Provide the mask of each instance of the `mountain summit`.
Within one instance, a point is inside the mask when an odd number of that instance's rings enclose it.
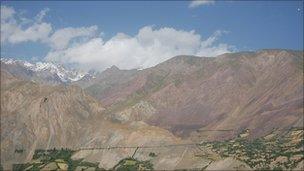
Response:
[[[69,83],[81,80],[83,77],[90,78],[94,76],[87,72],[85,72],[80,71],[73,69],[68,69],[62,65],[48,62],[36,62],[34,63],[22,60],[18,60],[3,58],[1,58],[1,67],[6,70],[7,70],[13,75],[17,77],[24,78],[28,80],[31,80],[36,81],[42,83],[54,84]]]

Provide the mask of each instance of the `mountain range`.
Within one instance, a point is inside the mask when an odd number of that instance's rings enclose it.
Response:
[[[286,50],[262,50],[257,52],[245,52],[226,54],[213,58],[206,58],[191,56],[177,56],[154,67],[143,70],[120,70],[116,67],[112,67],[99,74],[97,78],[82,86],[86,92],[100,101],[114,120],[118,120],[122,123],[137,120],[142,120],[149,124],[161,127],[171,131],[178,136],[188,136],[192,133],[204,134],[202,130],[233,130],[234,133],[224,132],[217,134],[200,135],[211,139],[228,138],[246,128],[253,129],[251,137],[261,136],[275,129],[286,129],[292,126],[303,126],[303,112],[303,52]],[[239,124],[234,124],[237,119]]]
[[[1,58],[1,67],[6,70],[14,76],[24,79],[33,81],[44,84],[68,84],[72,82],[78,81],[82,79],[94,78],[94,73],[92,70],[91,72],[79,71],[75,69],[70,69],[59,64],[48,62],[31,62],[22,60],[18,60],[7,58]]]
[[[293,128],[303,127],[303,51],[271,49],[252,52],[227,53],[216,57],[200,57],[183,55],[174,57],[153,67],[141,70],[122,70],[113,66],[101,72],[81,72],[74,69],[70,70],[61,65],[42,62],[32,63],[25,61],[7,59],[1,58],[1,162],[7,168],[13,163],[30,161],[36,149],[63,148],[77,148],[103,146],[138,146],[168,144],[192,143],[229,140],[236,137],[246,130],[250,130],[250,134],[245,138],[254,139],[266,136],[273,132],[282,133]],[[210,159],[193,157],[205,151],[197,147],[189,149],[175,147],[164,150],[154,149],[155,153],[160,154],[155,158],[151,159],[156,169],[168,169],[203,168],[220,159]],[[72,158],[84,158],[89,161],[98,162],[101,167],[109,169],[122,159],[133,154],[132,149],[118,149],[111,151],[79,151]],[[150,151],[144,150],[137,157],[143,159]],[[24,154],[15,154],[14,149],[26,149]]]

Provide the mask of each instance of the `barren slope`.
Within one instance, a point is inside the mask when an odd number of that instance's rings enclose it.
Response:
[[[12,163],[23,163],[31,160],[33,154],[35,149],[65,148],[76,149],[88,147],[129,146],[161,145],[172,144],[178,144],[183,142],[168,131],[158,127],[150,126],[142,122],[134,122],[123,124],[107,120],[103,108],[98,101],[87,95],[80,88],[73,86],[52,86],[40,85],[32,82],[19,80],[3,70],[1,72],[1,163],[5,169],[10,168]],[[78,158],[84,158],[89,161],[99,162],[101,168],[113,168],[121,159],[132,156],[134,149],[118,149],[116,150],[95,150],[91,151],[81,150],[73,157]],[[171,169],[181,164],[181,160],[172,163],[171,161],[169,156],[173,154],[180,158],[185,157],[178,155],[184,151],[173,149],[168,149],[161,155],[169,157],[168,161],[158,160],[153,163],[161,167],[165,166]],[[191,152],[191,156],[188,160],[198,163],[205,159],[196,160]],[[15,152],[21,150],[24,152],[19,153]],[[189,164],[184,167],[192,167]],[[141,155],[147,157],[149,154]]]
[[[118,83],[104,90],[93,90],[100,93],[90,93],[102,101],[105,105],[107,112],[112,114],[112,119],[122,122],[126,122],[136,120],[143,120],[150,124],[163,127],[179,135],[186,136],[190,133],[201,129],[234,130],[234,131],[208,133],[208,138],[228,138],[246,128],[254,130],[252,136],[260,136],[274,129],[295,126],[302,126],[303,110],[303,52],[286,50],[263,50],[256,52],[246,52],[226,54],[213,58],[202,58],[191,56],[178,56],[171,59],[154,67],[139,71],[126,82]],[[86,89],[86,91],[92,92],[92,89]],[[203,133],[198,133],[202,136],[207,136]]]

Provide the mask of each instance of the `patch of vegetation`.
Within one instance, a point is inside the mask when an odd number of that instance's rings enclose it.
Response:
[[[18,164],[13,164],[13,170],[15,171],[28,170],[32,171],[47,170],[64,170],[73,171],[77,169],[84,169],[93,168],[97,171],[102,171],[106,169],[99,168],[99,163],[94,163],[86,161],[83,161],[83,159],[73,160],[71,157],[75,151],[68,149],[53,149],[47,149],[49,150],[39,149],[35,150],[35,152],[32,161],[28,163]],[[149,161],[140,161],[130,157],[122,160],[110,170],[130,171],[145,170],[153,170],[153,164]],[[152,152],[148,155],[151,157],[156,157],[157,155]],[[68,167],[66,169],[60,168],[60,166],[64,165]],[[0,171],[4,169],[1,166]],[[48,164],[50,166],[47,168]]]
[[[24,151],[24,149],[15,149],[15,153],[23,153]]]
[[[213,151],[217,153],[222,157],[234,157],[241,161],[245,162],[251,167],[257,170],[281,170],[292,169],[296,167],[298,163],[304,160],[304,150],[303,141],[304,135],[303,130],[295,129],[291,129],[286,135],[282,136],[277,135],[273,133],[264,137],[251,140],[246,139],[246,137],[238,136],[237,138],[226,141],[210,142],[201,144],[204,147],[209,148]],[[240,136],[241,135],[247,134],[248,130],[241,132]]]
[[[76,160],[72,160],[71,157],[75,151],[68,149],[64,148],[58,149],[53,148],[55,149],[49,149],[45,150],[43,149],[39,149],[35,150],[33,157],[31,162],[22,164],[13,164],[13,170],[19,171],[22,170],[29,170],[33,171],[46,169],[46,165],[53,163],[56,164],[53,166],[59,168],[59,165],[62,164],[67,166],[67,170],[70,171],[74,171],[77,167],[90,168],[95,168],[95,170],[105,170],[103,169],[98,167],[98,163],[94,163],[83,161],[83,159]]]
[[[154,152],[150,152],[149,155],[151,157],[157,157],[157,156]]]
[[[149,161],[139,161],[133,158],[126,158],[122,160],[113,168],[113,170],[122,171],[130,171],[147,170],[153,170],[153,164]]]
[[[40,149],[35,150],[35,152],[33,156],[33,159],[39,159],[43,161],[55,161],[57,159],[61,159],[65,161],[67,161],[71,157],[74,152],[73,150],[67,149],[63,149],[63,148],[59,150],[54,148],[55,149],[50,149],[46,150]]]
[[[95,168],[96,171],[102,171],[106,169],[100,168],[99,169],[98,163],[93,163],[85,161],[82,160],[84,159],[74,160],[70,159],[67,161],[68,165],[68,171],[72,171],[76,170],[76,168],[80,166],[80,167],[84,167],[88,168],[91,167]]]

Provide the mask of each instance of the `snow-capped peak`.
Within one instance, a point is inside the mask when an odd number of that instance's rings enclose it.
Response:
[[[51,74],[55,74],[59,77],[62,82],[72,82],[77,81],[81,79],[85,76],[88,75],[92,75],[87,72],[82,71],[78,71],[74,69],[71,70],[67,69],[61,65],[49,62],[38,62],[32,63],[27,61],[21,60],[16,60],[8,58],[1,58],[1,61],[6,64],[11,65],[19,65],[24,67],[29,70],[36,72],[50,72]]]

